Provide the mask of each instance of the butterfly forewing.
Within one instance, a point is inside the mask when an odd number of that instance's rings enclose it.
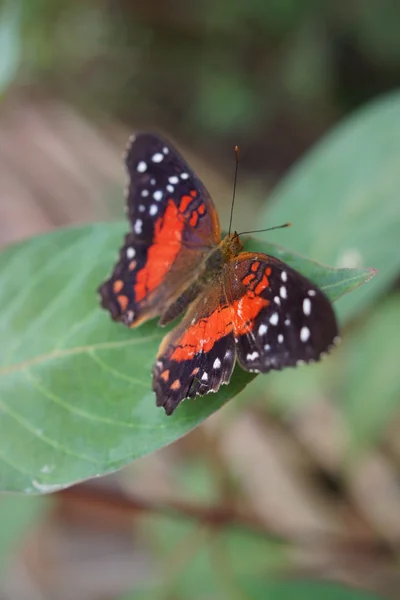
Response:
[[[159,137],[148,134],[139,134],[131,140],[126,156],[126,163],[129,179],[127,194],[127,211],[131,229],[120,252],[119,260],[112,275],[99,289],[102,300],[102,306],[110,310],[112,317],[133,327],[147,319],[161,314],[164,309],[188,284],[189,274],[193,277],[206,252],[220,242],[220,229],[217,213],[208,192],[175,149]]]
[[[245,370],[265,373],[272,369],[278,369],[319,360],[336,342],[338,334],[337,324],[331,304],[323,292],[302,275],[277,259],[263,254],[243,253],[226,265],[224,273],[224,284],[229,303],[232,309],[237,356],[239,362]]]

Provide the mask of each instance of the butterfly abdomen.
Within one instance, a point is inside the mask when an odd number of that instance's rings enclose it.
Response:
[[[237,243],[238,237],[231,243],[232,236],[227,236],[219,245],[208,254],[202,264],[193,275],[193,279],[180,295],[166,309],[163,313],[160,319],[159,324],[163,326],[174,320],[185,312],[188,306],[201,295],[204,291],[215,283],[217,285],[221,278],[224,265],[238,252],[241,245]]]

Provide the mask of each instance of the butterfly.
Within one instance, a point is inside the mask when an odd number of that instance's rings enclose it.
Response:
[[[112,275],[99,287],[102,307],[110,312],[113,319],[133,328],[157,316],[162,327],[184,314],[180,323],[165,336],[160,345],[153,369],[153,387],[157,403],[169,416],[184,399],[218,391],[221,385],[229,383],[236,360],[245,371],[260,373],[319,360],[338,341],[338,329],[333,309],[325,294],[304,276],[276,258],[259,252],[246,252],[237,233],[230,233],[222,240],[218,216],[210,195],[202,183],[180,155],[168,142],[153,134],[141,133],[131,138],[126,155],[126,163],[129,179],[127,194],[127,214],[130,225]]]

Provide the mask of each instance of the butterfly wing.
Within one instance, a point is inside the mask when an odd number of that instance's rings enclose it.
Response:
[[[196,269],[203,259],[204,254],[220,242],[220,226],[215,208],[207,190],[172,146],[157,136],[149,134],[139,134],[132,138],[126,154],[126,165],[129,177],[127,196],[127,210],[131,231],[127,234],[117,263],[111,276],[99,288],[102,306],[110,311],[113,319],[119,320],[132,327],[159,314],[175,299],[188,283],[191,277],[195,277]]]
[[[332,306],[323,292],[302,275],[277,259],[260,253],[242,253],[224,266],[221,280],[208,288],[190,307],[182,322],[166,336],[161,344],[153,371],[153,389],[156,393],[158,406],[163,406],[167,414],[171,414],[183,399],[218,391],[221,384],[229,382],[236,358],[244,370],[264,373],[273,370],[319,360],[338,340],[338,330]]]
[[[182,400],[211,392],[217,392],[221,384],[229,382],[235,362],[235,343],[233,333],[232,315],[221,282],[214,285],[205,290],[191,306],[180,324],[167,335],[161,343],[153,370],[153,389],[156,394],[157,406],[163,406],[167,414],[171,414]]]
[[[224,269],[224,285],[232,315],[238,361],[245,370],[265,373],[272,369],[278,369],[319,360],[338,341],[338,329],[333,309],[325,294],[305,277],[277,259],[261,253],[243,253],[227,263]]]

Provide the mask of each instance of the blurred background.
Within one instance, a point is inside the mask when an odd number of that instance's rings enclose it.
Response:
[[[124,173],[121,156],[130,133],[136,129],[160,132],[176,144],[210,190],[226,229],[231,201],[235,143],[240,147],[240,170],[235,218],[242,229],[256,227],[258,211],[268,208],[268,194],[295,161],[338,121],[370,100],[400,85],[400,4],[395,0],[344,1],[288,0],[99,0],[16,0],[0,3],[0,246],[58,227],[92,221],[122,218]],[[398,373],[400,307],[398,277],[393,269],[378,297],[346,323],[345,342],[335,359],[296,379],[274,380],[267,390],[263,378],[185,438],[109,477],[76,486],[48,497],[27,498],[4,495],[0,498],[0,600],[91,600],[143,598],[236,598],[239,578],[266,581],[270,576],[327,579],[362,587],[393,599],[400,596],[399,552],[400,548],[400,385]],[[340,379],[344,365],[351,366],[346,380]],[[291,236],[273,238],[284,245]]]

